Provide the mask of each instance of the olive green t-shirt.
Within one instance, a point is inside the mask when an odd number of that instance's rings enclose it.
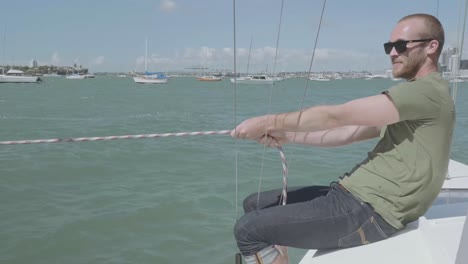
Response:
[[[447,172],[455,117],[454,104],[449,91],[448,82],[442,78],[439,73],[432,73],[412,81],[398,84],[383,93],[389,96],[399,111],[400,121],[382,128],[380,140],[372,151],[368,153],[368,157],[351,171],[344,176],[340,183],[353,194],[369,204],[390,224],[396,228],[401,229],[408,223],[416,220],[425,213],[439,193]]]

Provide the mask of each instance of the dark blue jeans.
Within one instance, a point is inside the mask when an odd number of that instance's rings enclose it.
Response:
[[[370,205],[359,200],[337,183],[333,183],[329,186],[316,186],[289,188],[286,206],[278,205],[281,197],[281,190],[273,190],[260,193],[257,209],[257,193],[251,195],[246,198],[243,203],[245,214],[236,223],[234,232],[240,252],[245,256],[250,256],[269,246],[276,245],[307,249],[326,249],[352,247],[378,241],[388,237],[398,230],[386,222],[376,213]]]

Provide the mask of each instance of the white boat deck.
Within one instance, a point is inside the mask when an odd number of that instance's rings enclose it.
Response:
[[[468,264],[468,225],[466,221],[468,209],[468,166],[464,164],[451,160],[449,166],[449,176],[444,184],[443,189],[431,208],[419,220],[409,224],[405,229],[385,240],[367,245],[351,248],[336,250],[309,250],[299,264],[336,264],[340,263],[355,264],[396,264],[417,264],[421,263],[428,264]]]
[[[273,84],[281,79],[276,78],[274,78],[264,75],[250,75],[252,76],[248,76],[235,78],[230,79],[231,83],[244,84]]]

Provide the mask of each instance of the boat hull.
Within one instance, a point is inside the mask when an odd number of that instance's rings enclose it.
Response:
[[[248,79],[250,80],[238,79],[231,79],[229,80],[233,83],[242,84],[264,84],[269,85],[274,84],[275,80],[254,80]]]
[[[36,83],[40,81],[39,77],[31,76],[0,76],[0,83]]]
[[[219,78],[206,78],[201,77],[197,78],[197,80],[202,81],[212,82],[215,81],[220,81],[223,79]]]
[[[144,84],[164,84],[168,82],[168,80],[166,79],[151,78],[145,77],[135,77],[133,78],[135,83]]]
[[[85,79],[85,76],[83,75],[68,75],[70,76],[66,76],[66,79],[76,80],[80,80]]]

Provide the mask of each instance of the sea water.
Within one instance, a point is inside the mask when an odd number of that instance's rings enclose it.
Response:
[[[281,160],[277,149],[265,148],[255,142],[236,140],[227,135],[176,137],[66,143],[17,145],[0,145],[0,263],[159,263],[233,263],[237,252],[232,230],[235,222],[242,214],[241,203],[245,196],[256,191],[282,187]],[[240,85],[236,87],[227,80],[219,82],[201,82],[193,78],[172,78],[168,84],[150,85],[135,84],[131,78],[98,76],[94,79],[70,80],[63,78],[46,78],[42,84],[0,84],[0,141],[13,140],[63,138],[181,132],[214,131],[230,129],[246,118],[263,114],[298,110],[302,105],[337,104],[361,97],[375,95],[397,83],[390,80],[333,80],[329,82],[314,82],[299,78],[289,79],[274,85]],[[284,149],[289,168],[288,185],[328,184],[361,161],[376,142],[376,140],[339,148],[319,148],[287,144]],[[464,104],[468,100],[467,83],[459,83],[457,95],[457,122],[452,149],[452,158],[464,163],[468,161],[467,141],[468,109]],[[306,250],[290,249],[292,264],[299,261]]]

